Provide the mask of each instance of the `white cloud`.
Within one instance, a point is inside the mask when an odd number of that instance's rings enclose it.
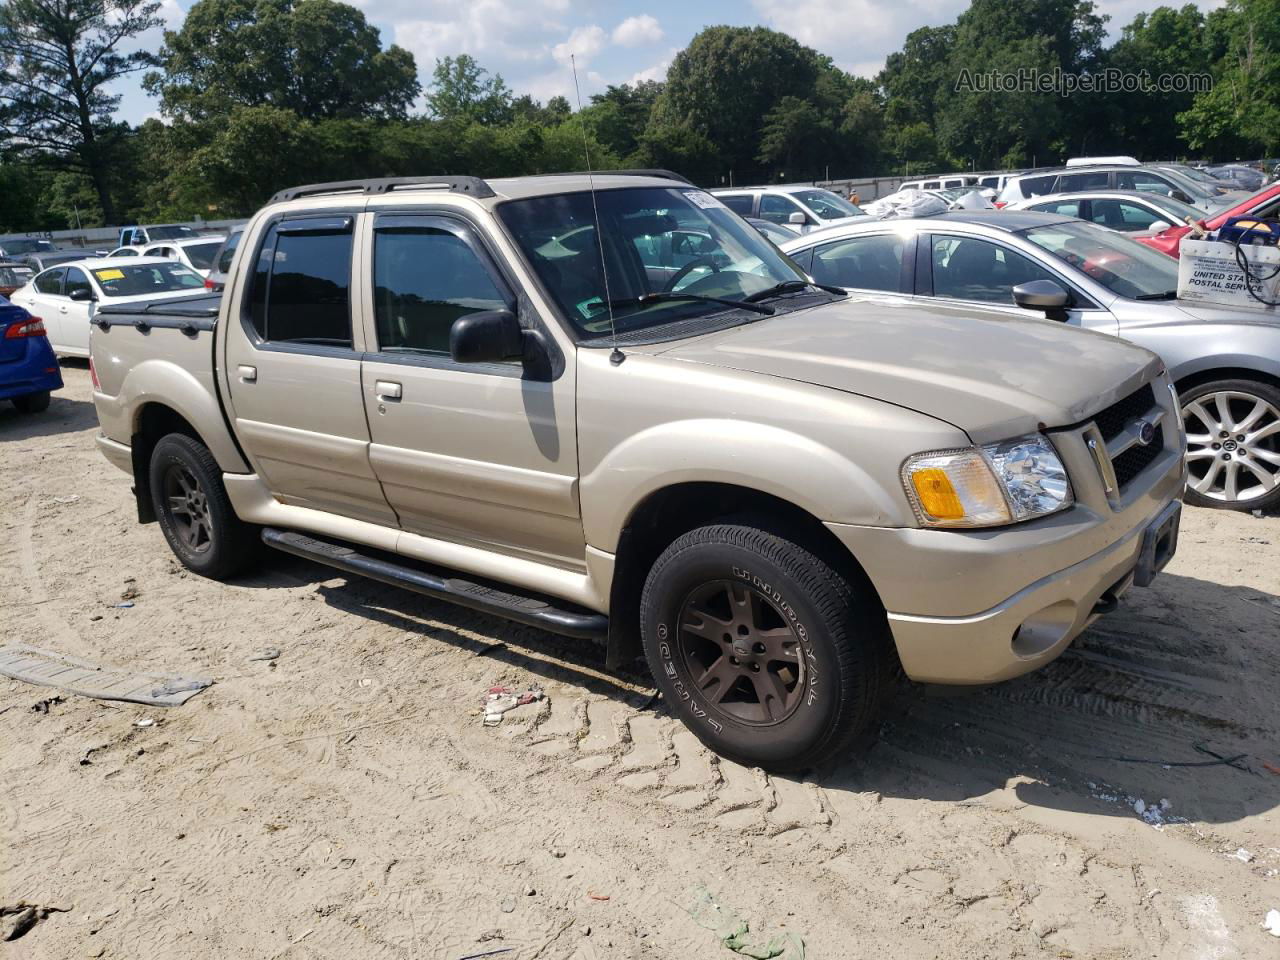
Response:
[[[552,56],[559,63],[566,66],[570,64],[571,58],[575,58],[580,63],[585,65],[607,45],[608,38],[604,30],[597,25],[575,28],[570,34],[566,41],[555,45],[552,50]]]
[[[663,38],[664,34],[659,21],[650,14],[629,17],[624,20],[612,31],[612,42],[617,45],[625,47],[636,47],[658,42]]]
[[[626,82],[631,85],[647,81],[664,81],[674,56],[679,52],[680,48],[672,47],[667,52],[666,56],[656,63],[633,74]]]

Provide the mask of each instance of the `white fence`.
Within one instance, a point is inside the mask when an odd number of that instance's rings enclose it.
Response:
[[[56,247],[63,248],[70,247],[99,249],[116,247],[121,227],[104,227],[74,230],[31,232],[19,234],[10,234],[0,238],[0,243],[9,239],[40,239],[52,241]],[[243,218],[236,219],[207,221],[199,219],[185,223],[198,232],[212,232],[225,231],[231,228],[245,224],[247,220]]]

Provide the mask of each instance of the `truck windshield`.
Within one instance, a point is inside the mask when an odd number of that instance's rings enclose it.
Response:
[[[50,241],[33,239],[4,240],[2,246],[8,255],[30,254],[55,251],[55,247]]]
[[[203,279],[187,267],[175,262],[119,265],[94,269],[93,274],[105,297],[139,296],[178,291],[189,291],[203,288]]]
[[[786,256],[714,197],[695,188],[639,187],[598,191],[595,196],[603,240],[603,259],[608,269],[602,273],[602,252],[596,236],[596,216],[590,192],[549,195],[505,202],[498,207],[499,216],[553,299],[583,339],[609,337],[611,325],[605,298],[613,300],[617,331],[634,331],[694,317],[732,312],[734,306],[694,299],[643,299],[659,293],[676,293],[739,300],[806,278]],[[743,312],[744,319],[760,314]]]
[[[1131,299],[1174,299],[1178,280],[1178,262],[1130,238],[1095,225],[1077,220],[1028,229],[1024,234],[1028,240],[1089,276],[1119,296]]]

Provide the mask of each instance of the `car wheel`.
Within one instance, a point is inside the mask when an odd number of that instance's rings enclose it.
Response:
[[[889,678],[890,640],[883,608],[870,588],[854,585],[797,540],[752,526],[728,523],[695,529],[674,541],[657,560],[646,579],[641,601],[641,628],[646,657],[658,686],[671,709],[709,749],[733,761],[778,772],[803,771],[841,753],[856,735],[870,728]]]
[[[19,412],[26,414],[40,413],[48,409],[52,397],[48,390],[13,398],[14,405]]]
[[[1280,502],[1280,388],[1258,381],[1231,379],[1204,383],[1182,393],[1180,400],[1187,437],[1188,483],[1184,499],[1190,504],[1204,507],[1247,510],[1271,508]]]
[[[152,453],[149,475],[150,491],[156,516],[172,551],[187,568],[204,576],[220,580],[232,577],[244,571],[258,558],[258,542],[255,529],[235,515],[221,478],[221,471],[209,450],[191,437],[181,434],[168,434],[157,443]]]

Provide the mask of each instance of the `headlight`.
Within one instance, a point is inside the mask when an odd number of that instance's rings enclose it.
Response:
[[[1062,510],[1073,502],[1072,489],[1061,461],[1049,440],[1038,433],[995,444],[915,455],[905,462],[902,472],[904,486],[920,521],[928,527],[987,527],[1030,519]]]

